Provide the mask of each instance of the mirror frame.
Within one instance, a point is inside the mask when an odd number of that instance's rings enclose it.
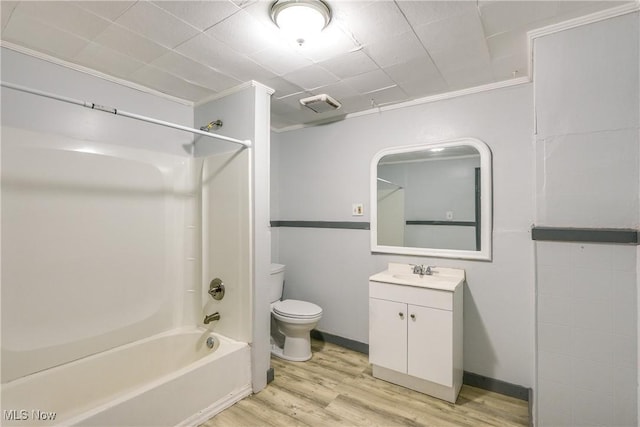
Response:
[[[475,138],[466,137],[452,140],[386,148],[375,154],[371,162],[370,198],[371,208],[371,252],[376,253],[381,253],[463,259],[491,261],[492,257],[492,206],[493,202],[492,195],[492,156],[489,147],[483,142]],[[481,230],[480,234],[481,240],[481,247],[479,251],[447,249],[393,246],[379,245],[377,241],[377,186],[377,170],[379,161],[385,156],[392,154],[406,153],[441,147],[445,148],[460,145],[469,145],[475,148],[480,154],[480,172],[481,182],[480,195]]]

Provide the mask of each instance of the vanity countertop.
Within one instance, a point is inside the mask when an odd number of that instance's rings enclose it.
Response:
[[[434,289],[452,292],[465,281],[465,271],[460,269],[441,267],[431,267],[432,275],[419,275],[413,273],[413,266],[409,264],[389,263],[388,269],[382,272],[372,275],[369,279],[370,281]]]

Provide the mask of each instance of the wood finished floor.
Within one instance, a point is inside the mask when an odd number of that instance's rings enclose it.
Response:
[[[260,392],[240,401],[201,425],[207,427],[292,426],[467,426],[528,426],[528,402],[464,385],[455,405],[372,377],[371,370],[367,356],[329,343],[312,341],[313,359],[303,363],[286,361],[272,357],[272,365],[275,370],[275,380]]]

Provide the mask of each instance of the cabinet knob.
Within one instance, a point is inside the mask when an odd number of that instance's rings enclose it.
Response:
[[[411,314],[410,316],[412,320],[415,320],[416,319],[416,315],[415,314]]]
[[[400,318],[404,318],[404,313],[403,312],[399,312],[398,314]]]

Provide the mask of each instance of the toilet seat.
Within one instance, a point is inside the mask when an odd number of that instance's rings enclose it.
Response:
[[[273,312],[283,317],[298,319],[313,319],[322,315],[322,308],[315,304],[309,302],[290,299],[287,300],[275,302],[272,307]]]

